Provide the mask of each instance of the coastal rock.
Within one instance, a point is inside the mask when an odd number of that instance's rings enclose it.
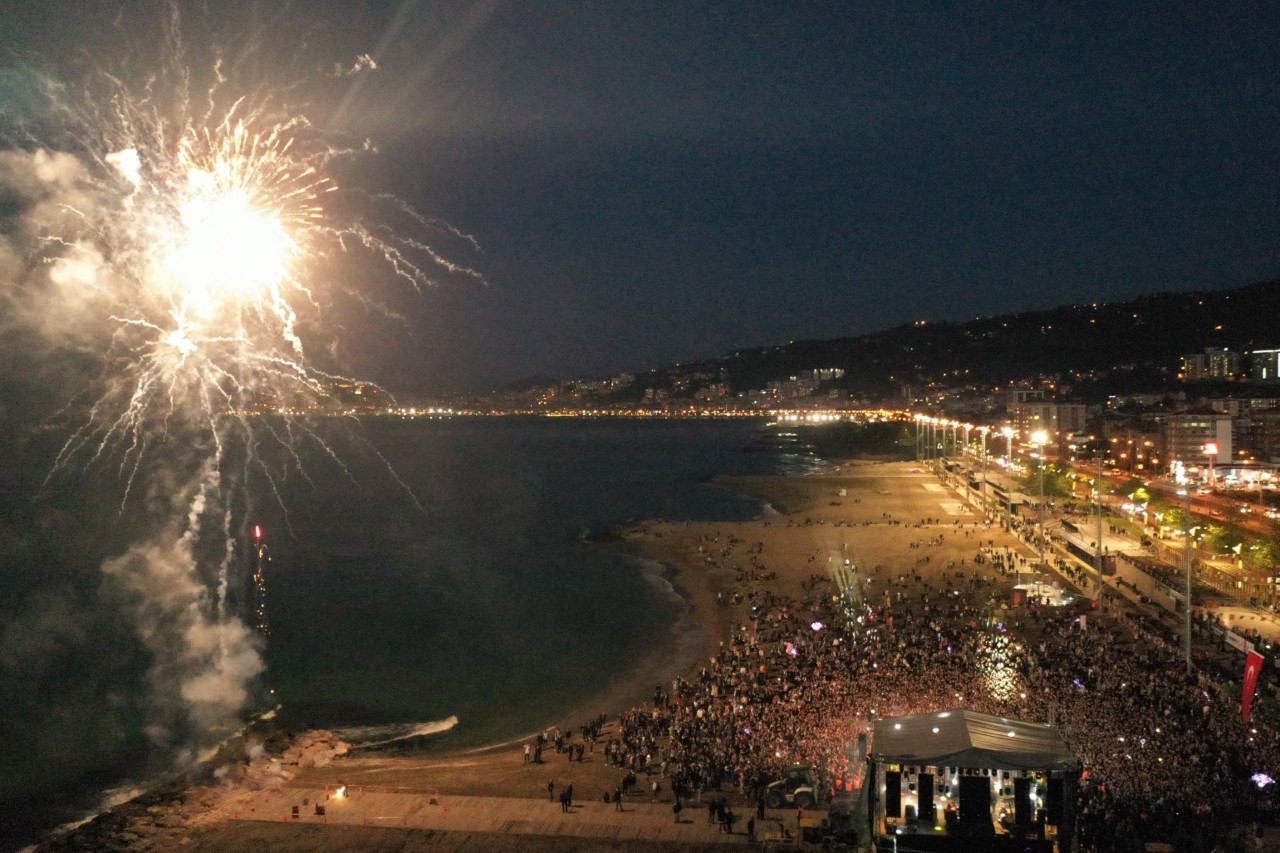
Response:
[[[327,766],[351,750],[336,734],[323,730],[310,730],[294,734],[283,731],[268,732],[265,740],[275,748],[268,752],[258,742],[238,755],[231,751],[220,756],[218,765],[208,765],[192,774],[185,788],[180,782],[158,787],[93,819],[80,827],[42,840],[34,849],[40,853],[77,853],[88,850],[133,853],[155,850],[173,850],[189,843],[193,832],[218,823],[241,810],[249,801],[249,792],[279,786],[295,778],[303,768]]]

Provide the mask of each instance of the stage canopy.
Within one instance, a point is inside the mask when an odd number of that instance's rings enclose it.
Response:
[[[879,762],[940,767],[1041,771],[1073,769],[1078,764],[1055,727],[983,714],[967,710],[955,710],[877,720],[874,726],[873,758]]]

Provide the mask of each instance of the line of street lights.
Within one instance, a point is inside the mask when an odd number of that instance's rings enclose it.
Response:
[[[992,428],[918,414],[914,416],[917,424],[918,460],[923,461],[920,451],[925,434],[929,437],[929,458],[946,460],[946,430],[951,429],[952,452],[958,452],[956,429],[964,429],[964,450],[970,450],[970,430],[975,429],[981,434],[983,474],[980,493],[982,505],[987,507],[987,436]],[[1038,556],[1037,570],[1044,568],[1046,544],[1044,479],[1049,439],[1048,432],[1039,428],[1026,435],[1027,444],[1036,449],[1032,455],[1038,460],[1037,548]],[[1191,537],[1188,529],[1184,546],[1185,601],[1184,606],[1184,650],[1189,673],[1192,667],[1191,638],[1192,563],[1189,547]],[[1099,451],[1097,472],[1093,495],[1097,517],[1097,539],[1094,564],[1101,585],[1103,568],[1102,504],[1103,454]],[[1008,425],[998,430],[1006,439],[1006,459],[1009,466],[1013,466],[1013,440],[1020,432]],[[1216,443],[1210,442],[1203,449],[1208,458],[1210,485],[1213,481],[1213,466],[1218,450]],[[1184,489],[1186,525],[1190,526],[1190,488]],[[1008,498],[1008,517],[1012,517],[1012,489],[1005,488]],[[940,446],[938,432],[940,427],[942,431]]]

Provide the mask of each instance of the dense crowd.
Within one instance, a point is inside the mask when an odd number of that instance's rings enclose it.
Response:
[[[932,582],[917,571],[893,574],[881,566],[860,571],[857,589],[838,589],[826,575],[812,575],[799,596],[778,595],[756,585],[769,572],[759,546],[723,536],[708,536],[703,549],[710,563],[736,569],[748,617],[696,676],[657,690],[654,705],[624,713],[619,734],[605,746],[607,760],[631,774],[644,771],[667,779],[678,797],[731,788],[753,801],[793,763],[812,764],[829,791],[847,788],[864,767],[862,752],[872,719],[961,707],[1015,718],[1058,722],[1084,770],[1079,802],[1081,838],[1089,850],[1127,849],[1133,838],[1196,837],[1207,844],[1241,819],[1241,804],[1256,792],[1249,777],[1260,771],[1280,779],[1280,746],[1274,727],[1241,723],[1238,685],[1221,685],[1205,674],[1187,675],[1176,641],[1159,624],[1112,603],[1080,620],[1088,601],[1075,608],[1007,607],[997,589],[1024,558],[980,538],[986,524],[931,525],[916,547],[928,548],[958,534],[977,547],[971,559],[931,568]]]

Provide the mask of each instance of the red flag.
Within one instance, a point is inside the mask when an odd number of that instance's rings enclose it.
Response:
[[[1247,652],[1245,670],[1243,679],[1242,702],[1242,718],[1244,723],[1250,723],[1251,705],[1260,671],[1264,660],[1263,656],[1252,650]]]

